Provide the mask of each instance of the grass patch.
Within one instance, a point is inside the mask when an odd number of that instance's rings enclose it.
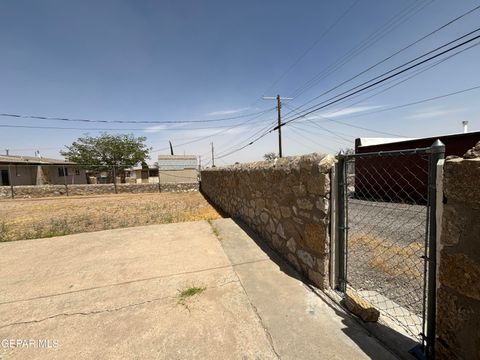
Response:
[[[411,279],[419,279],[423,276],[421,256],[423,255],[424,245],[418,242],[413,242],[404,246],[392,243],[381,237],[375,237],[366,235],[364,236],[354,237],[349,241],[350,251],[368,254],[368,259],[365,259],[370,267],[374,268],[392,277],[405,276]]]
[[[177,297],[178,299],[177,303],[182,305],[189,310],[189,308],[187,305],[187,301],[191,298],[202,293],[206,290],[206,287],[198,287],[192,286],[194,287],[189,287],[182,290],[179,290],[178,293]]]

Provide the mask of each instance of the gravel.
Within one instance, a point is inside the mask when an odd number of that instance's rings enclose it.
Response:
[[[348,199],[348,258],[347,278],[350,286],[358,290],[375,291],[392,301],[378,305],[392,314],[401,309],[394,309],[403,307],[415,315],[411,317],[408,330],[419,329],[423,308],[424,270],[424,262],[422,258],[424,254],[427,218],[426,214],[427,210],[426,206]],[[379,295],[378,299],[368,299],[373,303],[377,300],[381,302],[383,298]]]

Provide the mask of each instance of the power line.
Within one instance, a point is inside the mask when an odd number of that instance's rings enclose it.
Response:
[[[276,120],[271,123],[270,123],[265,127],[262,128],[254,133],[248,137],[233,145],[229,147],[218,154],[221,156],[225,153],[230,151],[230,150],[242,145],[245,141],[248,141],[253,138],[257,135],[263,132],[264,132],[277,124],[277,122]]]
[[[289,124],[289,129],[293,129],[292,128],[303,131],[309,135],[314,135],[319,137],[325,139],[325,133],[319,133],[319,130],[310,128],[308,129],[300,126],[302,125],[306,125],[303,123],[297,123],[293,124]],[[344,138],[344,139],[328,136],[327,139],[336,143],[339,144],[345,145],[345,143],[350,144],[352,143],[353,139],[348,139]],[[315,140],[315,142],[318,145],[322,143],[319,140]]]
[[[227,132],[247,123],[251,122],[254,120],[258,119],[262,114],[259,115],[253,118],[239,124],[237,124],[226,129],[221,130],[212,134],[195,138],[190,141],[185,142],[180,144],[175,145],[177,146],[182,146],[187,145],[207,139],[209,139],[220,134]],[[157,152],[164,151],[169,149],[169,147],[165,147],[165,148],[156,149],[150,152]],[[276,107],[274,107],[270,109],[267,111],[270,112],[276,109]]]
[[[22,128],[37,129],[60,130],[68,130],[91,131],[145,131],[149,128],[90,128],[68,127],[42,126],[18,125],[4,124],[0,124],[0,127],[5,128]],[[225,127],[214,127],[192,128],[171,128],[159,129],[162,131],[182,131],[203,130],[212,129],[225,128],[225,132],[232,128],[224,126]],[[242,125],[243,124],[237,124]]]
[[[362,42],[356,47],[348,52],[304,84],[295,90],[292,96],[299,97],[299,96],[322,80],[334,73],[354,58],[365,51],[379,41],[396,28],[401,25],[426,7],[435,0],[431,0],[423,5],[415,3],[408,6],[396,14],[385,23],[373,32]],[[409,16],[408,16],[411,11],[415,12]]]
[[[344,137],[341,134],[328,129],[320,125],[309,119],[304,119],[309,122],[314,126],[333,135],[342,140],[350,142],[351,140]],[[343,135],[351,136],[352,135],[346,134]],[[289,106],[286,107],[290,108]]]
[[[420,100],[413,102],[395,106],[364,113],[360,114],[352,115],[349,117],[359,117],[373,114],[383,112],[395,110],[424,103],[452,96],[471,91],[480,89],[480,85],[473,87],[453,92],[433,97]]]
[[[308,140],[318,148],[318,147],[322,146],[330,150],[331,151],[337,152],[337,149],[335,149],[323,143],[319,145],[318,141],[313,139],[308,136],[311,135],[308,131],[304,129],[298,128],[297,127],[295,131],[291,126],[289,129],[301,137],[302,140]],[[344,146],[347,144],[337,142],[337,144],[342,144],[340,145]],[[302,132],[304,133],[300,133],[300,131]],[[348,144],[350,143],[349,141]]]
[[[93,131],[146,131],[150,129],[146,128],[93,128],[71,127],[44,126],[23,125],[1,124],[0,123],[0,127],[7,128],[21,128],[38,129],[61,130],[70,130]],[[223,128],[226,128],[218,133],[223,132],[239,126],[244,124],[246,122],[242,122],[233,126],[227,126],[205,127],[169,127],[158,130],[161,131],[182,131],[203,130]],[[249,120],[253,120],[266,113],[277,108],[272,108],[265,111],[258,113],[257,117],[251,119]]]
[[[289,73],[308,53],[313,50],[318,43],[335,27],[341,22],[344,17],[348,15],[353,8],[357,5],[360,0],[356,0],[344,11],[343,11],[341,15],[324,31],[321,34],[298,58],[281,74],[281,76],[276,79],[263,93],[267,93],[269,91]]]
[[[401,70],[390,75],[384,78],[365,86],[362,86],[369,83],[380,77],[392,72],[392,70],[388,71],[385,73],[361,84],[347,91],[333,97],[319,104],[317,104],[311,107],[302,115],[290,119],[284,122],[281,126],[312,113],[332,105],[340,101],[350,97],[356,94],[373,87],[386,81],[434,59],[480,38],[480,34],[461,43],[451,47],[439,53]],[[412,62],[410,61],[396,68],[398,69],[408,64]],[[470,33],[480,31],[480,27],[474,31]],[[464,37],[463,36],[453,41],[454,42]],[[333,100],[339,96],[341,96],[339,99]],[[425,56],[423,55],[417,58],[417,59]],[[359,87],[361,87],[360,89],[353,91]]]
[[[463,50],[461,50],[444,58],[437,61],[436,62],[418,70],[413,71],[413,73],[400,80],[384,89],[375,93],[356,102],[352,103],[345,107],[336,110],[331,113],[333,114],[342,111],[360,103],[362,103],[397,86],[398,86],[414,77],[415,77],[428,70],[439,65],[462,52],[471,48],[479,45],[479,42]],[[336,120],[332,119],[329,117],[316,114],[319,117],[323,117],[327,121],[333,121],[347,126],[354,127],[369,131],[387,135],[396,136],[401,136],[395,134],[380,132],[377,130],[371,129],[355,126]],[[350,118],[375,113],[375,111],[371,111],[373,112],[368,112],[357,115],[349,115]],[[375,88],[364,91],[368,93],[375,90]],[[363,93],[354,96],[351,98],[356,98],[363,95]],[[350,100],[350,98],[339,102],[342,103]],[[378,88],[382,87],[384,85],[379,85]]]
[[[471,35],[476,32],[480,30],[478,27],[477,29],[465,34],[460,37],[453,40],[417,57],[384,73],[373,78],[358,85],[335,96],[321,103],[324,103],[333,99],[337,97],[345,94],[366,84],[382,77],[420,59],[428,55],[438,51],[443,48],[456,42]],[[303,107],[309,103],[317,99],[326,94],[339,87],[337,86],[317,96],[300,106],[294,110],[297,110]],[[318,104],[308,108],[310,109]],[[352,78],[346,82],[354,79]],[[439,54],[442,55],[443,53]]]
[[[167,120],[151,121],[138,121],[130,120],[126,121],[122,120],[100,120],[82,119],[68,118],[52,117],[33,115],[26,115],[7,113],[0,113],[0,116],[5,117],[11,117],[29,119],[35,119],[57,121],[77,122],[98,123],[109,123],[142,124],[179,124],[211,122],[217,122],[237,119],[250,117],[252,116],[261,115],[270,111],[275,108],[264,110],[258,112],[223,118],[211,119],[189,120],[171,121]]]
[[[395,56],[412,47],[429,37],[442,30],[465,17],[476,11],[480,9],[480,5],[477,6],[458,16],[418,39],[402,48],[371,66],[350,78],[344,81],[332,88],[313,98],[301,106],[295,109],[297,110],[303,107],[322,96],[323,96],[335,90],[341,86],[352,81],[353,80],[366,73],[381,64],[389,60]],[[449,46],[447,44],[443,46]]]
[[[480,36],[480,34],[461,43],[451,47],[437,54],[432,56],[406,68],[364,87],[344,96],[339,99],[330,102],[296,117],[292,118],[287,121],[282,123],[280,126],[284,126],[291,122],[324,108],[334,104],[361,92],[373,87],[412,69],[460,47],[478,39]],[[265,132],[247,144],[222,156],[225,157],[234,153],[242,150],[258,141],[265,136],[276,129],[275,127]],[[457,54],[467,50],[473,47],[473,46],[468,47],[468,48],[458,51]],[[393,71],[389,70],[384,74],[388,74]],[[331,98],[334,99],[341,95],[341,94]],[[479,28],[471,33],[478,31],[480,28]],[[457,39],[457,40],[465,37],[463,36]],[[372,80],[365,82],[368,83],[372,81]],[[444,46],[439,47],[443,48]]]

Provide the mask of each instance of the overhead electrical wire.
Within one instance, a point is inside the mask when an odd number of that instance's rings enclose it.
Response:
[[[218,156],[222,156],[223,154],[228,152],[232,149],[242,145],[244,143],[254,137],[258,134],[263,132],[272,127],[278,122],[276,121],[275,121],[272,123],[267,124],[267,126],[263,127],[259,130],[253,133],[253,134],[246,138],[240,141],[217,153]]]
[[[327,104],[321,105],[314,109],[292,118],[287,121],[282,122],[282,123],[258,136],[253,140],[239,148],[231,151],[221,157],[225,157],[242,150],[247,147],[258,141],[273,131],[277,130],[279,126],[284,126],[296,120],[304,117],[314,112],[332,105],[356,94],[371,88],[398,76],[419,66],[437,58],[445,54],[457,49],[478,39],[480,35],[479,35],[464,41],[461,43],[453,46],[441,52],[401,70],[375,82],[358,89],[358,86],[354,87],[355,91],[343,96],[338,99],[331,101],[329,101],[343,94],[335,96],[331,99],[329,99]],[[459,53],[471,49],[473,46],[469,47],[458,52]],[[455,42],[465,37],[461,36],[452,42]],[[366,82],[367,84],[379,77],[377,77]],[[470,34],[480,30],[480,28],[470,32]],[[392,70],[385,72],[385,74],[390,74]],[[443,49],[444,46],[438,47]],[[405,64],[412,63],[410,61]],[[419,57],[420,58],[424,57],[424,55]],[[405,65],[398,67],[397,68],[403,67]]]
[[[257,119],[263,115],[265,115],[263,113],[258,115],[251,119],[247,120],[244,122],[219,131],[211,134],[195,138],[190,141],[185,142],[180,144],[175,145],[177,146],[182,146],[187,145],[207,139],[209,139],[220,134],[227,132],[247,123],[249,123]],[[158,152],[165,151],[170,149],[170,146],[154,150],[150,152]],[[274,107],[266,112],[270,112],[276,109],[276,107]]]
[[[374,97],[379,95],[411,79],[432,68],[437,66],[462,52],[471,48],[479,45],[479,43],[475,43],[475,44],[439,60],[434,63],[424,67],[425,68],[420,68],[407,76],[401,75],[400,78],[401,80],[394,83],[390,85],[388,82],[382,85],[379,85],[378,88],[382,88],[385,84],[389,86],[377,92],[372,95],[363,98],[358,101],[351,103],[347,106],[333,111],[329,114],[334,114],[343,111]],[[351,100],[352,99],[363,96],[365,94],[376,90],[377,88],[373,88],[365,91],[364,93],[358,94],[348,99],[339,102],[340,104]],[[356,127],[343,122],[337,120],[331,119],[331,116],[319,115],[315,115],[321,117],[328,121],[333,121],[347,126]],[[349,115],[349,118],[371,114],[377,112],[376,110],[367,112],[355,115]],[[459,93],[466,91],[474,90],[477,88],[473,88],[465,89],[458,92]],[[382,133],[388,135],[399,136],[394,134]],[[377,130],[369,129],[372,131],[381,133]],[[368,130],[368,128],[362,128],[360,129]],[[454,94],[446,94],[449,95],[456,95]],[[378,112],[383,111],[383,109],[378,111]]]
[[[346,10],[342,12],[338,18],[326,29],[322,32],[320,36],[288,67],[269,87],[265,89],[264,94],[270,90],[288,74],[307,54],[314,49],[317,44],[334,28],[343,20],[359,2],[361,0],[354,0],[351,4]]]
[[[319,129],[329,133],[334,136],[344,141],[351,141],[351,139],[346,138],[342,136],[343,135],[339,133],[326,128],[309,119],[304,119],[309,122],[310,122],[310,124],[318,128]],[[352,137],[350,134],[342,134],[344,135]],[[286,107],[290,108],[289,106]]]
[[[373,87],[399,75],[448,53],[455,50],[480,38],[480,34],[473,37],[438,53],[396,72],[381,79],[382,76],[389,74],[396,69],[399,69],[412,62],[411,60],[404,64],[386,72],[353,88],[311,107],[301,115],[291,118],[279,125],[281,126],[317,111],[337,103],[342,100]],[[457,41],[465,37],[464,35],[451,42],[452,43]],[[474,33],[480,31],[480,28],[479,28],[469,33]],[[424,57],[424,54],[416,59]],[[444,46],[438,47],[443,48]],[[336,98],[340,96],[337,100]],[[465,49],[461,51],[467,50]]]
[[[412,47],[431,36],[444,29],[465,17],[480,9],[480,5],[475,7],[452,19],[446,23],[440,26],[434,30],[396,51],[392,54],[388,56],[369,67],[346,80],[315,97],[305,103],[301,106],[296,108],[297,110],[303,107],[312,102],[320,97],[325,95],[350,82],[362,75],[368,72],[378,66],[384,63],[397,55]]]
[[[61,130],[68,130],[91,131],[148,131],[148,128],[91,128],[69,127],[43,126],[17,125],[7,124],[0,124],[0,127],[5,128],[23,128],[38,129]],[[220,127],[213,127],[191,128],[168,128],[160,129],[160,131],[182,131],[205,130],[222,128],[226,131],[230,130],[233,127],[224,126]],[[242,125],[243,124],[237,124]]]
[[[257,112],[229,117],[220,118],[212,119],[190,120],[170,121],[171,120],[148,121],[122,120],[100,120],[82,119],[68,118],[52,117],[33,115],[26,115],[7,113],[0,113],[0,117],[9,117],[29,119],[34,119],[54,121],[80,122],[95,123],[109,123],[142,124],[184,124],[193,123],[216,122],[238,119],[245,118],[258,115],[262,115],[276,108],[272,108]]]
[[[377,113],[395,110],[428,102],[456,95],[480,89],[480,85],[473,87],[437,96],[416,101],[409,103],[404,104],[385,108],[367,112],[359,114],[351,115],[348,117],[358,117],[365,116]]]
[[[314,86],[319,82],[337,71],[354,58],[365,51],[383,38],[396,28],[401,25],[422,10],[435,0],[431,0],[422,5],[420,2],[409,5],[391,18],[385,23],[369,35],[364,41],[331,64],[325,69],[301,86],[290,96],[294,97],[298,97],[306,91]],[[414,14],[408,14],[413,10]],[[401,14],[405,11],[408,11],[404,14]]]

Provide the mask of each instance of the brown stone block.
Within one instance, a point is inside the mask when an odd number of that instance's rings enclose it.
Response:
[[[439,271],[440,283],[447,286],[461,294],[476,300],[480,300],[480,264],[464,254],[449,254],[442,250],[440,258],[440,267]]]
[[[480,206],[480,191],[477,190],[480,188],[480,158],[470,159],[466,159],[456,158],[458,159],[446,160],[444,168],[444,193],[448,201],[455,200]]]
[[[480,333],[478,329],[480,306],[479,302],[459,295],[451,289],[441,286],[437,294],[437,338],[436,359],[480,359]]]
[[[380,313],[371,303],[364,299],[357,293],[351,289],[347,289],[345,296],[344,303],[348,310],[354,314],[360,317],[363,321],[368,322],[375,322],[378,320]]]
[[[315,285],[321,289],[324,289],[325,287],[325,276],[320,273],[317,272],[310,269],[309,269],[308,273],[308,277]]]
[[[325,224],[319,223],[306,223],[304,231],[304,237],[306,245],[317,254],[324,254],[326,251],[325,245],[326,243],[326,235],[327,237],[326,231]]]

